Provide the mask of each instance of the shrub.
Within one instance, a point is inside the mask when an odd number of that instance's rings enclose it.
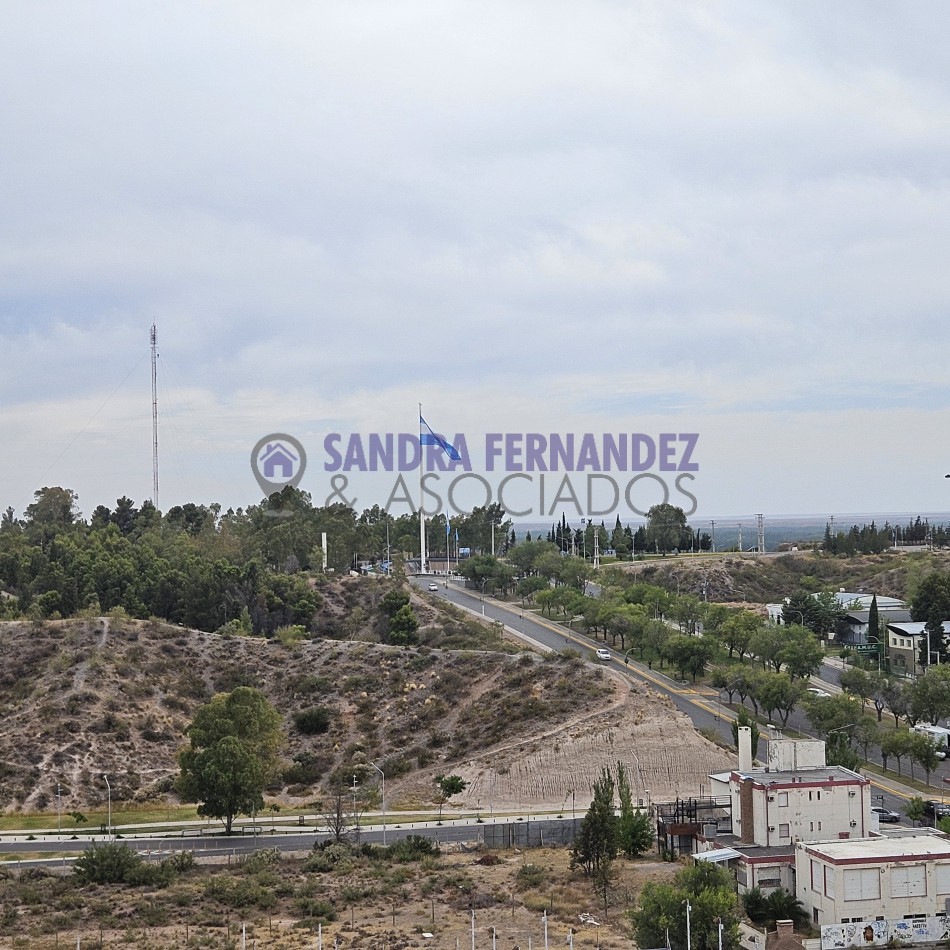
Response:
[[[354,854],[349,845],[342,843],[322,842],[315,846],[312,853],[305,863],[305,870],[309,872],[325,873],[337,870],[348,870],[354,864]]]
[[[336,919],[336,911],[332,904],[326,901],[309,897],[303,897],[297,899],[297,907],[300,914],[319,922],[329,923]]]
[[[108,843],[89,848],[75,861],[74,872],[83,883],[111,884],[128,883],[133,872],[143,864],[143,859],[126,845],[115,843]]]
[[[320,706],[318,707],[311,707],[294,714],[293,718],[295,726],[300,732],[306,735],[314,735],[326,733],[329,729],[332,721],[332,714],[328,708]]]
[[[256,874],[262,871],[272,868],[280,863],[281,859],[281,855],[279,849],[275,848],[268,848],[255,851],[247,855],[243,862],[243,871],[248,874]]]
[[[531,864],[525,864],[519,868],[516,878],[517,887],[524,889],[541,887],[547,881],[547,871],[542,867]]]
[[[420,835],[410,835],[395,842],[386,849],[386,853],[391,860],[402,863],[414,862],[430,856],[439,854],[438,842]]]

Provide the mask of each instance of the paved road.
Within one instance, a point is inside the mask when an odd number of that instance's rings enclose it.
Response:
[[[236,834],[231,836],[196,834],[159,836],[121,836],[116,839],[151,860],[160,860],[173,852],[190,851],[198,857],[235,857],[261,849],[276,848],[282,851],[310,851],[315,843],[330,840],[331,836],[325,831],[314,828],[308,831],[296,831],[280,834]],[[446,819],[441,825],[436,821],[386,825],[385,836],[381,825],[363,827],[358,835],[351,831],[348,837],[352,840],[376,844],[390,843],[416,833],[443,843],[480,840],[486,827],[524,822],[533,828],[563,826],[566,819],[525,815],[481,819]],[[30,840],[21,835],[0,837],[0,854],[55,853],[55,858],[25,860],[14,864],[19,868],[35,866],[69,866],[75,862],[75,854],[108,840],[105,836],[91,836],[75,840],[67,835],[49,835]]]

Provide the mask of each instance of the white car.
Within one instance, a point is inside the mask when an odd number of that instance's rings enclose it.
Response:
[[[602,661],[611,661],[611,654],[608,649],[602,648],[598,648],[595,652],[598,659]]]
[[[428,585],[428,590],[431,592],[439,592],[439,587],[438,583],[434,582],[430,582]]]
[[[806,688],[806,692],[810,694],[816,698],[830,698],[831,694],[821,688],[813,687]]]

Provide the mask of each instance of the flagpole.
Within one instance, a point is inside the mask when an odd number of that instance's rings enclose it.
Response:
[[[420,434],[419,493],[420,546],[420,574],[426,574],[426,548],[425,525],[425,516],[423,506],[424,448],[422,444],[421,431],[422,418],[421,411],[421,401],[418,405]]]

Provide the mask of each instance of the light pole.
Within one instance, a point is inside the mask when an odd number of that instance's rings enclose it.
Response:
[[[382,839],[383,847],[386,847],[386,806],[385,783],[385,775],[382,769],[374,763],[370,762],[371,767],[377,771],[381,777],[381,791],[382,805],[383,827],[383,834]]]
[[[800,618],[800,625],[804,627],[806,626],[804,619],[803,611],[790,607],[787,601],[783,604],[783,615],[786,610],[793,613],[797,613]],[[784,621],[784,615],[783,617],[783,623]]]
[[[688,899],[684,901],[686,908],[686,926],[687,950],[691,950],[691,929],[690,916],[691,906]]]
[[[112,828],[111,805],[111,785],[108,777],[106,773],[102,773],[102,777],[107,785],[108,803],[108,822],[107,827],[110,842],[112,839]]]
[[[352,795],[353,811],[356,827],[356,838],[357,844],[359,844],[360,838],[360,820],[356,805],[356,797],[357,783],[356,776],[353,774],[352,781]]]
[[[58,833],[61,833],[61,783],[57,781],[57,823]]]

